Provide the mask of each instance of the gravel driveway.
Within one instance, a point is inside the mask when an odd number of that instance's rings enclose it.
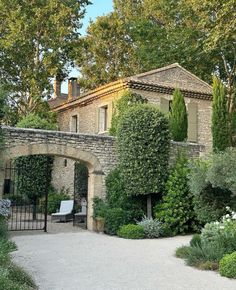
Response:
[[[208,271],[202,271],[186,266],[182,260],[174,257],[176,247],[186,244],[190,239],[190,237],[180,237],[152,240],[127,240],[89,232],[81,230],[79,232],[52,234],[22,235],[14,236],[13,240],[17,243],[19,250],[14,253],[14,260],[28,270],[35,278],[40,290],[121,290],[125,289],[130,290],[178,290],[182,289],[191,290],[231,290],[236,289],[236,281],[221,277],[216,273]]]

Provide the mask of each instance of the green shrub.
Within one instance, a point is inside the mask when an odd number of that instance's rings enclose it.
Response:
[[[193,207],[193,195],[190,193],[188,185],[188,174],[189,172],[187,158],[182,154],[180,152],[176,160],[176,163],[167,181],[166,186],[166,191],[163,195],[163,201],[155,207],[155,217],[163,223],[165,228],[174,235],[176,235],[179,233],[185,233],[197,229],[197,224]]]
[[[189,249],[191,247],[187,246],[182,246],[178,248],[177,248],[175,253],[176,257],[184,259],[187,258]]]
[[[8,278],[15,283],[17,283],[21,285],[23,285],[34,288],[35,287],[35,283],[31,276],[23,269],[20,267],[12,263],[11,263],[8,269]]]
[[[203,224],[218,220],[226,213],[226,205],[231,205],[235,203],[235,198],[232,197],[232,192],[227,189],[228,188],[213,187],[209,177],[214,175],[208,173],[212,171],[212,160],[211,158],[207,160],[202,159],[198,159],[191,163],[188,182],[190,190],[194,196],[193,200],[194,206],[194,210],[198,220]],[[220,181],[223,177],[219,177]]]
[[[61,192],[62,193],[49,193],[48,196],[48,214],[51,214],[57,212],[57,210],[59,210],[61,202],[61,201],[66,200],[70,200],[71,198],[70,196],[65,193]]]
[[[151,218],[147,218],[145,217],[139,222],[137,224],[143,227],[146,239],[147,238],[157,238],[161,236],[162,234],[162,223],[159,221],[155,219],[154,220]]]
[[[222,276],[229,277],[227,278],[232,278],[236,279],[236,252],[233,252],[233,253],[225,255],[220,261],[219,266],[219,271],[221,275]]]
[[[131,212],[126,211],[120,208],[108,208],[105,213],[105,231],[106,233],[111,235],[115,235],[120,227],[130,222],[131,218]]]
[[[0,215],[0,239],[4,238],[4,239],[8,237],[8,229],[7,225],[6,218]]]
[[[145,236],[144,230],[142,226],[138,225],[130,224],[126,225],[124,225],[118,230],[117,235],[120,237],[128,239],[143,239]]]
[[[100,217],[105,218],[106,211],[108,208],[107,203],[102,199],[98,197],[95,197],[93,200],[93,217],[95,218]]]
[[[190,246],[192,247],[196,246],[200,246],[201,248],[201,236],[198,234],[194,234],[190,242]]]

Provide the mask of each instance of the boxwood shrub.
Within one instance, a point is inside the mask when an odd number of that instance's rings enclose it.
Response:
[[[117,234],[120,237],[128,239],[143,239],[145,236],[144,230],[142,226],[138,225],[130,224],[122,226],[118,231]]]
[[[219,271],[221,275],[222,276],[229,277],[227,278],[232,278],[236,279],[236,252],[233,252],[233,253],[225,255],[220,261],[219,266]]]

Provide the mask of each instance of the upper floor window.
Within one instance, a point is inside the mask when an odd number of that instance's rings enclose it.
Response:
[[[71,124],[70,131],[76,133],[78,132],[78,117],[79,116],[75,115],[71,117]]]
[[[103,106],[99,108],[99,132],[106,132],[108,128],[108,106],[106,105],[107,106]]]

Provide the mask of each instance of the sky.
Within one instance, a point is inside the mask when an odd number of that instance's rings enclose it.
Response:
[[[104,15],[112,11],[113,9],[113,1],[111,0],[91,0],[92,4],[88,6],[87,7],[85,16],[83,20],[83,26],[81,29],[81,34],[84,35],[86,34],[86,30],[89,24],[90,20],[94,20],[97,18],[96,17]],[[67,81],[66,81],[62,83],[62,91],[63,93],[67,93],[68,91],[67,85]],[[69,77],[77,77],[79,73],[78,72],[76,69],[73,69],[70,74]]]

